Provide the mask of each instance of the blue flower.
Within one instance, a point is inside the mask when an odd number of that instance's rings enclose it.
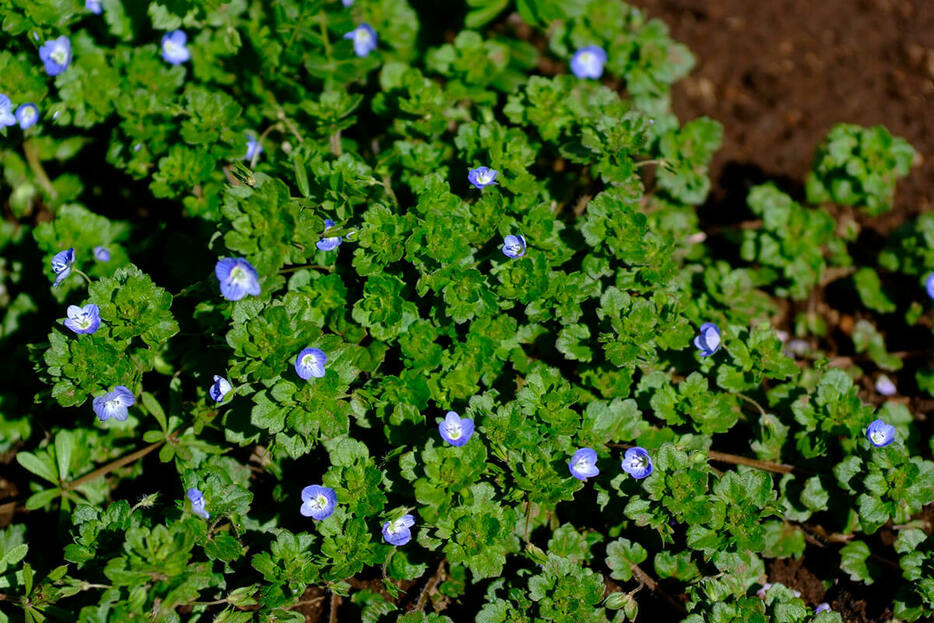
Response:
[[[934,271],[926,277],[926,281],[925,285],[928,296],[932,299],[934,299]]]
[[[190,60],[190,52],[186,46],[187,40],[187,36],[182,30],[175,30],[164,35],[161,42],[162,50],[162,55],[165,61],[174,65],[178,65]]]
[[[580,49],[576,51],[571,60],[570,64],[572,72],[579,78],[587,78],[598,79],[602,76],[604,63],[606,62],[607,56],[604,50],[598,46],[592,45]]]
[[[195,488],[189,488],[187,491],[187,497],[191,503],[192,512],[205,519],[210,519],[210,513],[205,508],[205,500],[201,491]]]
[[[353,5],[354,4],[354,0],[342,0],[342,3],[344,7],[349,7]]]
[[[56,276],[53,287],[57,286],[69,275],[75,260],[74,248],[70,248],[56,254],[51,261],[51,267]]]
[[[322,520],[333,514],[336,503],[336,494],[334,490],[328,487],[316,485],[303,487],[301,494],[302,503],[300,510],[302,516],[311,517],[315,520]]]
[[[575,452],[568,464],[571,475],[580,480],[585,481],[590,477],[598,476],[599,470],[596,465],[597,458],[597,454],[592,448],[581,448]]]
[[[322,236],[320,240],[316,243],[316,247],[320,250],[325,251],[333,250],[341,244],[342,240],[341,236],[331,237],[326,237]],[[329,219],[324,219],[324,225],[325,227],[324,232],[335,226],[335,222]]]
[[[247,136],[246,145],[246,153],[244,159],[250,161],[257,155],[263,151],[262,145],[260,145],[256,136],[249,132],[245,135]]]
[[[135,398],[128,388],[122,385],[114,386],[114,390],[103,395],[93,399],[92,407],[98,418],[102,421],[104,421],[112,417],[120,421],[125,421],[128,416],[128,407],[132,406],[135,402]]]
[[[514,259],[521,258],[525,254],[527,246],[524,237],[520,235],[508,235],[504,237],[504,243],[502,247],[503,254],[510,258]]]
[[[14,125],[17,123],[17,119],[12,110],[12,103],[8,96],[0,93],[0,127],[6,127]]]
[[[34,125],[38,121],[39,115],[38,107],[33,103],[26,103],[19,106],[16,111],[15,116],[22,130],[25,130]]]
[[[70,40],[65,35],[58,38],[47,41],[39,49],[40,58],[43,62],[47,73],[52,76],[56,76],[60,74],[69,66],[72,56]]]
[[[103,9],[101,0],[86,0],[85,4],[85,8],[94,14],[98,15],[102,13]]]
[[[699,350],[702,357],[706,357],[712,355],[719,349],[721,342],[721,333],[718,327],[712,323],[703,323],[700,328],[698,335],[694,338],[694,344]]]
[[[894,441],[895,435],[895,427],[886,423],[880,419],[872,421],[868,427],[866,433],[867,438],[874,447],[883,447],[888,445]]]
[[[217,402],[221,402],[227,394],[231,391],[232,387],[229,381],[225,378],[218,375],[213,375],[213,383],[209,390],[210,397]]]
[[[216,263],[215,272],[220,284],[221,293],[227,300],[236,301],[243,299],[247,294],[255,296],[259,295],[261,291],[257,272],[249,262],[242,258],[222,258]]]
[[[465,417],[461,418],[459,414],[453,411],[448,411],[443,421],[439,423],[438,427],[441,437],[450,445],[456,447],[464,446],[470,439],[474,431],[474,422],[470,419]]]
[[[876,381],[875,388],[878,393],[884,396],[892,396],[898,391],[891,379],[885,375],[880,375]]]
[[[468,181],[478,189],[482,189],[485,187],[496,183],[496,178],[499,171],[483,166],[469,170],[468,175]]]
[[[109,251],[106,247],[102,246],[97,246],[93,248],[93,254],[96,260],[100,262],[106,262],[110,260],[111,256]]]
[[[395,546],[404,545],[411,540],[411,532],[410,528],[414,525],[415,521],[414,517],[410,514],[406,514],[395,520],[385,522],[382,527],[382,534],[385,541]]]
[[[68,306],[66,313],[67,317],[64,322],[64,325],[76,334],[94,334],[101,324],[99,307],[95,304],[88,304],[83,307],[72,305]]]
[[[308,381],[311,377],[320,378],[325,376],[325,364],[327,360],[326,354],[319,349],[310,347],[302,350],[298,355],[294,365],[296,373],[303,379]]]
[[[361,23],[358,27],[344,35],[343,38],[352,40],[355,54],[359,57],[365,57],[377,47],[378,40],[376,32],[367,23]]]
[[[626,450],[621,464],[624,471],[637,479],[642,479],[650,475],[653,471],[653,467],[651,459],[646,449],[637,446]]]
[[[831,609],[829,604],[825,602],[823,602],[817,606],[815,610],[815,614],[826,611],[830,611]]]

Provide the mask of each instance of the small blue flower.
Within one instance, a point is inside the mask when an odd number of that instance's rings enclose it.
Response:
[[[878,447],[883,447],[888,445],[894,441],[895,435],[895,427],[886,423],[880,419],[876,419],[867,427],[866,436],[873,446]]]
[[[8,96],[0,93],[0,127],[6,127],[14,125],[17,123],[17,118],[12,110],[12,103]]]
[[[597,454],[592,448],[581,448],[575,452],[568,464],[571,475],[576,478],[582,481],[586,481],[588,477],[593,477],[599,475],[599,470],[596,465],[597,458]]]
[[[70,248],[56,254],[51,261],[51,267],[56,276],[53,287],[57,286],[69,275],[75,260],[74,248]]]
[[[69,66],[72,56],[71,46],[69,38],[64,35],[56,39],[46,41],[39,49],[40,58],[43,62],[47,73],[51,76],[56,76],[60,74]]]
[[[325,353],[319,349],[310,347],[302,350],[297,357],[294,366],[296,372],[302,379],[307,380],[313,377],[320,378],[325,376],[325,364],[327,361],[327,357]]]
[[[606,62],[607,56],[604,50],[598,46],[592,45],[579,49],[573,56],[570,63],[571,69],[575,76],[583,79],[587,78],[598,79],[602,76],[604,63]]]
[[[884,396],[893,396],[898,390],[890,378],[885,375],[880,375],[876,381],[875,388],[878,393]]]
[[[19,106],[16,111],[15,116],[22,130],[25,130],[34,125],[38,121],[39,115],[38,107],[33,103],[26,103]]]
[[[96,332],[101,322],[99,307],[95,304],[88,304],[83,307],[72,305],[68,306],[66,313],[67,317],[64,322],[65,326],[76,334],[92,334]]]
[[[468,181],[478,189],[482,189],[487,186],[495,184],[498,171],[484,166],[483,166],[469,170],[468,175]]]
[[[300,510],[302,516],[311,517],[315,520],[322,520],[333,514],[336,503],[336,494],[334,490],[328,487],[316,485],[303,487],[301,494],[302,503]]]
[[[110,252],[106,247],[102,246],[95,246],[93,249],[93,254],[96,260],[100,262],[108,262],[111,258]]]
[[[190,60],[190,52],[186,45],[187,41],[187,37],[186,33],[180,30],[175,30],[164,35],[161,42],[162,54],[164,60],[173,65],[178,65]]]
[[[93,399],[92,406],[99,420],[104,421],[112,417],[120,421],[125,421],[128,416],[128,407],[132,406],[135,402],[135,398],[128,388],[122,385],[114,386],[114,390],[103,395]]]
[[[85,8],[89,10],[92,14],[100,15],[103,11],[102,3],[101,0],[86,0],[85,4]]]
[[[248,132],[246,142],[246,153],[244,159],[247,161],[251,161],[254,157],[256,155],[263,152],[263,147],[259,143],[257,137],[253,134]]]
[[[461,418],[458,413],[452,411],[448,411],[444,419],[438,426],[441,437],[450,445],[456,447],[464,446],[470,439],[474,431],[474,422],[470,419],[465,417]]]
[[[925,285],[928,296],[932,299],[934,299],[934,271],[926,277],[926,281]]]
[[[353,5],[354,4],[354,0],[342,0],[342,3],[344,7],[349,7]]]
[[[213,383],[209,390],[210,397],[217,402],[221,402],[227,394],[231,391],[232,387],[229,381],[225,378],[218,375],[213,375]]]
[[[712,323],[703,323],[700,328],[698,335],[694,338],[694,344],[699,350],[702,357],[706,357],[714,354],[719,349],[721,342],[721,333],[718,327]]]
[[[342,240],[341,236],[329,237],[322,236],[316,244],[316,246],[319,250],[326,251],[333,250],[341,244]],[[325,227],[324,232],[335,226],[335,222],[329,219],[325,219],[324,222]]]
[[[201,491],[195,488],[189,488],[187,491],[187,497],[191,503],[192,512],[205,519],[210,519],[210,513],[205,508],[205,500]]]
[[[365,57],[372,51],[376,49],[378,41],[377,35],[373,28],[366,23],[362,23],[358,27],[344,35],[343,38],[352,40],[355,54],[359,57]]]
[[[247,295],[258,296],[261,292],[257,272],[249,262],[242,258],[222,258],[216,263],[215,272],[220,284],[220,289],[224,298],[233,301],[241,300]]]
[[[511,234],[504,237],[504,243],[502,247],[503,254],[510,258],[514,259],[521,258],[525,254],[527,246],[524,237],[520,235],[511,235]]]
[[[646,449],[637,446],[626,450],[621,464],[624,471],[637,479],[642,479],[650,475],[653,471],[653,467],[651,459]]]
[[[382,534],[385,541],[390,544],[396,546],[406,545],[411,539],[411,532],[410,528],[414,525],[415,521],[414,517],[410,514],[406,514],[395,520],[385,522],[382,527]]]
[[[823,602],[817,606],[815,610],[815,614],[826,611],[830,611],[831,609],[829,604],[825,602]]]

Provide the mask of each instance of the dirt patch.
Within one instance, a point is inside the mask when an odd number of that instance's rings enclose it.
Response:
[[[761,181],[759,171],[769,178],[786,178],[800,184],[811,165],[814,149],[834,123],[882,124],[914,145],[924,160],[897,188],[895,210],[867,223],[882,233],[931,207],[934,176],[934,115],[930,114],[934,93],[934,4],[927,0],[777,0],[766,2],[743,0],[629,0],[669,25],[675,39],[688,45],[698,61],[693,72],[675,86],[674,109],[683,121],[705,114],[724,123],[724,144],[713,160],[714,200],[749,174],[748,184]]]

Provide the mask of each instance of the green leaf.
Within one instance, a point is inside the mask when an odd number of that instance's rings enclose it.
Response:
[[[58,484],[58,471],[55,463],[49,454],[45,453],[40,457],[34,454],[27,452],[18,452],[16,455],[17,462],[27,470],[53,484]]]
[[[846,544],[841,550],[841,568],[849,574],[851,580],[858,581],[868,584],[872,584],[874,580],[867,564],[867,561],[871,553],[869,547],[865,542],[858,540],[853,540]]]

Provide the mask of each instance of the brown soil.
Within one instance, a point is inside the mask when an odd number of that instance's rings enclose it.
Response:
[[[698,61],[693,72],[675,86],[674,107],[681,120],[707,115],[724,123],[724,144],[713,161],[714,200],[731,187],[768,178],[787,178],[800,185],[811,164],[814,149],[834,123],[882,124],[914,145],[924,160],[898,187],[895,210],[874,220],[873,227],[883,232],[934,205],[934,117],[931,113],[934,100],[934,2],[922,0],[628,0],[668,24],[675,39],[688,45]]]
[[[891,132],[907,139],[921,155],[921,163],[898,186],[894,210],[873,220],[856,213],[857,221],[883,234],[916,215],[931,209],[934,202],[934,44],[934,3],[929,0],[649,0],[627,0],[668,24],[674,38],[690,47],[698,62],[693,72],[675,86],[673,102],[676,113],[684,121],[706,114],[724,125],[724,143],[712,162],[713,192],[701,215],[717,224],[749,218],[743,207],[748,186],[771,178],[800,193],[816,147],[834,123],[884,124]],[[841,580],[826,588],[821,579],[839,577],[837,551],[808,549],[803,559],[770,561],[768,579],[798,590],[811,606],[826,600],[846,623],[873,623],[889,620],[892,611],[877,607],[888,600],[869,598],[866,587]]]

